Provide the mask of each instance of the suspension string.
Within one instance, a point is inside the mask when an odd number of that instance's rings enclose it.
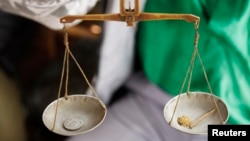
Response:
[[[199,53],[197,53],[198,58],[202,68],[205,79],[209,89],[210,93],[213,94],[212,88],[211,87],[206,73],[205,68],[202,62],[202,60]]]
[[[196,56],[197,52],[196,48],[195,48],[193,56],[193,60],[191,65],[189,75],[189,79],[187,89],[187,93],[186,91],[187,95],[189,95],[191,83],[193,72],[195,61]]]
[[[190,75],[193,68],[194,61],[195,59],[196,52],[194,49],[194,52],[193,52],[191,60],[189,64],[188,69],[185,76],[184,81],[183,81],[181,89],[179,93],[181,94],[183,91],[185,85],[188,78],[190,79]]]
[[[187,90],[187,94],[189,94],[190,90],[191,83],[193,71],[196,57],[198,53],[198,46],[199,34],[198,29],[195,29],[195,34],[194,43],[194,47],[193,60],[191,62],[191,67],[189,79]],[[197,28],[197,25],[196,26]]]
[[[68,32],[67,34],[65,23],[64,26],[64,41],[66,56],[66,60],[65,58],[66,62],[66,72],[65,87],[65,94],[64,96],[67,100],[68,94],[68,88],[69,74],[69,47],[68,36]]]

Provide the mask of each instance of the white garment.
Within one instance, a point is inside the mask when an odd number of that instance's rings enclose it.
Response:
[[[1,0],[0,3],[0,9],[4,11],[24,17],[37,22],[45,26],[54,30],[58,30],[63,28],[63,24],[61,23],[60,22],[60,18],[67,15],[82,15],[87,13],[90,9],[94,7],[97,1],[98,0]],[[77,20],[74,22],[66,25],[71,26],[78,24],[79,22],[80,24],[80,20]]]

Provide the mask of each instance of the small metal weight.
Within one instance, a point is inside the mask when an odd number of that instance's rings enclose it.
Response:
[[[70,95],[65,98],[63,97],[56,100],[49,104],[45,109],[43,113],[42,119],[46,127],[53,132],[62,135],[67,136],[71,136],[80,134],[85,133],[94,129],[100,125],[103,121],[104,120],[106,115],[107,109],[104,103],[99,99],[93,96],[81,94],[76,94],[74,95]]]
[[[228,110],[226,104],[218,97],[209,93],[199,92],[189,92],[189,94],[183,93],[174,97],[167,102],[164,108],[164,116],[165,120],[169,123],[170,126],[180,131],[191,134],[207,134],[207,129],[209,124],[224,124],[227,122],[228,118]],[[186,122],[182,126],[178,120],[182,118],[183,122]],[[177,101],[179,103],[176,105]],[[217,104],[218,110],[216,107]]]

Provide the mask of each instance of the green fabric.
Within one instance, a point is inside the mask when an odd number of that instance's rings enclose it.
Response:
[[[228,122],[232,124],[250,124],[250,0],[172,0],[147,0],[144,11],[146,12],[165,13],[186,13],[193,14],[201,18],[199,29],[200,37],[198,46],[200,55],[205,68],[208,79],[214,94],[220,97],[227,104],[229,111],[229,118]],[[181,88],[191,57],[193,51],[194,29],[194,24],[181,20],[163,20],[159,21],[148,21],[140,22],[138,26],[138,37],[137,41],[139,55],[145,74],[149,79],[167,92],[176,95],[180,93]],[[199,91],[210,92],[198,60],[196,59],[195,67],[193,73],[191,91]],[[184,92],[187,91],[185,87]]]

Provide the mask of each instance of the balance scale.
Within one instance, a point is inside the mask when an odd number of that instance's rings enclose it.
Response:
[[[125,8],[125,0],[120,0],[120,13],[108,14],[97,14],[75,15],[71,15],[63,17],[59,21],[64,24],[70,23],[76,20],[91,21],[115,21],[126,22],[128,26],[135,26],[135,22],[158,20],[184,20],[193,23],[195,32],[194,47],[192,58],[185,77],[180,94],[174,97],[167,102],[163,110],[163,115],[167,123],[172,127],[182,132],[192,134],[207,134],[207,126],[210,124],[225,124],[228,119],[228,109],[226,104],[218,97],[214,95],[207,78],[198,49],[198,42],[199,36],[198,29],[200,21],[200,18],[191,14],[179,14],[157,13],[150,13],[140,12],[140,7],[139,0],[134,0],[134,8],[131,8],[130,2],[128,8]],[[85,133],[93,130],[101,124],[105,118],[107,113],[107,107],[98,96],[88,80],[76,59],[70,50],[68,42],[68,36],[64,25],[65,35],[64,41],[65,45],[65,51],[61,78],[61,82],[59,87],[58,98],[46,107],[43,113],[42,120],[46,127],[51,131],[58,134],[66,136],[71,136]],[[91,90],[94,95],[78,94],[74,94],[68,95],[67,89],[69,65],[69,57],[71,57],[78,67]],[[194,61],[197,56],[202,67],[210,92],[190,92],[189,90],[192,72],[194,65]],[[59,97],[64,79],[66,82],[64,97]],[[190,78],[187,92],[181,92],[188,77]],[[63,77],[66,73],[66,78]]]

